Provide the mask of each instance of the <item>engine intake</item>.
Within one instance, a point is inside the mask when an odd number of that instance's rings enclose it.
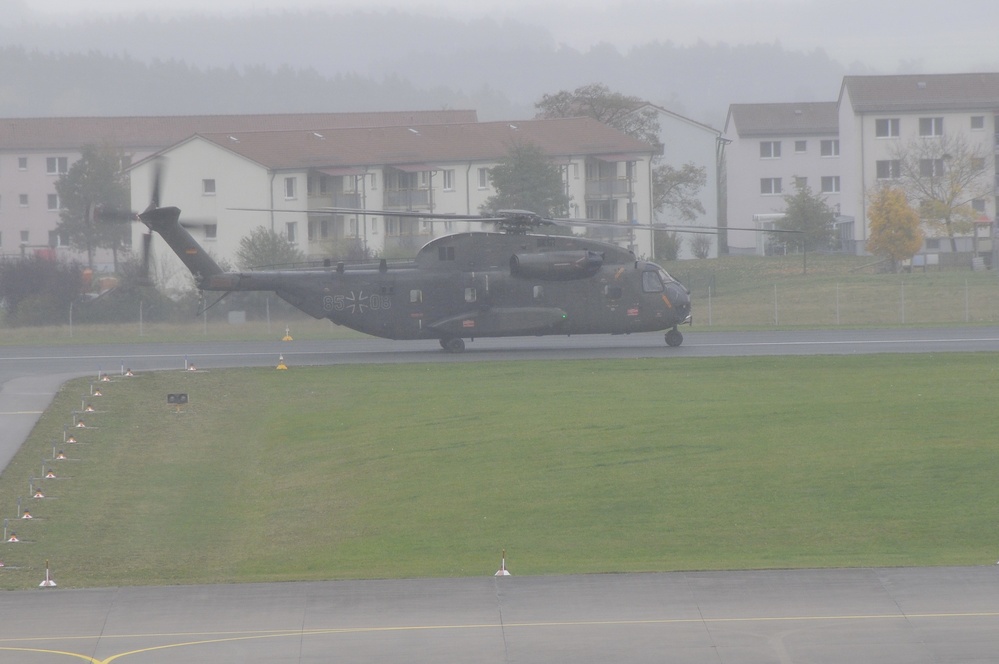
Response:
[[[550,281],[562,281],[588,278],[596,274],[602,266],[604,258],[604,253],[585,250],[577,251],[563,251],[522,254],[514,254],[510,260],[510,271],[513,276]]]

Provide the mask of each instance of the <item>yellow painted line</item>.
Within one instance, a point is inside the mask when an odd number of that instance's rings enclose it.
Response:
[[[999,618],[998,612],[830,615],[826,616],[785,616],[730,618],[687,618],[644,620],[596,621],[565,621],[514,623],[491,623],[456,625],[439,625],[376,627],[354,627],[258,632],[178,633],[57,637],[34,637],[27,639],[2,639],[2,643],[19,642],[69,640],[102,640],[148,638],[194,637],[215,635],[215,638],[203,638],[137,649],[116,654],[101,660],[82,654],[43,648],[0,646],[0,651],[15,651],[57,655],[75,658],[94,664],[107,664],[129,656],[169,649],[264,639],[351,634],[452,630],[613,626],[662,626],[682,624],[764,623],[806,621],[810,622],[835,621],[904,620],[962,618]]]
[[[92,664],[101,664],[99,661],[85,655],[74,653],[54,650],[27,648],[0,647],[0,651],[12,651],[29,652],[39,654],[51,654],[76,658],[81,659]]]

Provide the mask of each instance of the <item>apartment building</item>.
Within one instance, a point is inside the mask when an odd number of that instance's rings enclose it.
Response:
[[[809,103],[733,104],[729,107],[724,136],[731,141],[725,153],[727,186],[727,251],[731,254],[763,254],[780,249],[769,244],[768,234],[743,229],[769,229],[785,210],[784,196],[795,192],[795,182],[808,186],[812,191],[825,197],[828,205],[836,210],[840,207],[841,189],[840,138],[835,101]]]
[[[651,232],[632,228],[631,221],[647,224],[651,218],[650,166],[655,148],[590,118],[330,129],[204,133],[191,136],[131,167],[132,201],[149,200],[151,179],[156,160],[162,159],[165,166],[160,196],[162,204],[180,207],[183,219],[198,222],[193,233],[216,257],[232,261],[241,239],[260,225],[283,235],[309,258],[328,258],[334,245],[360,247],[366,253],[386,256],[411,255],[430,238],[452,232],[487,230],[466,222],[419,221],[402,214],[367,215],[315,213],[316,208],[340,207],[403,212],[421,211],[447,214],[476,215],[487,198],[496,193],[488,174],[517,142],[535,144],[561,166],[566,193],[584,217],[619,222],[619,229],[577,229],[633,249],[639,257],[651,254]],[[154,240],[153,256],[160,279],[168,282],[183,269],[163,243]],[[137,224],[132,240],[137,243],[144,228]]]
[[[960,153],[976,163],[981,176],[965,187],[961,202],[975,212],[975,228],[958,240],[956,250],[989,259],[996,250],[994,245],[999,151],[999,73],[952,74],[844,77],[837,101],[802,104],[731,104],[724,135],[732,141],[726,153],[727,225],[731,228],[767,228],[784,211],[783,195],[793,192],[794,179],[802,177],[814,192],[822,195],[837,214],[840,251],[864,254],[869,233],[868,207],[872,193],[880,186],[901,180],[900,156],[918,154],[918,168],[925,177],[944,177]],[[728,252],[762,254],[768,251],[766,234],[729,230]],[[926,239],[922,253],[931,255],[954,251],[949,242],[932,235]]]
[[[198,132],[210,132],[386,126],[404,124],[409,126],[453,122],[475,122],[478,116],[474,110],[435,110],[429,111],[328,113],[135,117],[11,118],[0,120],[0,255],[22,255],[29,252],[43,251],[60,256],[79,258],[56,231],[61,205],[55,190],[55,183],[81,155],[83,146],[107,144],[121,150],[125,167]]]
[[[956,250],[987,256],[993,252],[992,241],[997,206],[996,164],[999,147],[999,73],[967,73],[961,74],[878,76],[848,76],[843,79],[838,102],[842,172],[842,203],[844,211],[856,218],[856,249],[861,252],[869,236],[867,212],[871,194],[879,185],[899,180],[901,155],[917,154],[922,176],[943,178],[959,155],[980,163],[980,176],[968,183],[958,201],[972,207],[977,218],[977,230],[960,241]],[[923,253],[946,253],[954,249],[939,237],[927,237]]]

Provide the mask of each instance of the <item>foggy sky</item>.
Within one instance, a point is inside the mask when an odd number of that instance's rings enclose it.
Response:
[[[319,9],[332,13],[390,10],[471,20],[484,17],[499,21],[507,18],[546,28],[558,42],[583,51],[599,43],[612,44],[624,53],[632,47],[656,41],[685,45],[697,42],[736,44],[777,43],[788,49],[810,52],[819,48],[847,67],[857,62],[889,74],[902,68],[930,73],[970,71],[999,71],[999,50],[994,35],[999,22],[999,3],[995,0],[954,0],[944,3],[922,0],[574,0],[478,0],[461,2],[434,0],[219,0],[207,4],[202,0],[76,0],[5,0],[7,21],[25,20],[32,22],[72,22],[86,16],[124,14],[171,15],[165,11],[189,13],[208,11],[216,15],[313,10]]]

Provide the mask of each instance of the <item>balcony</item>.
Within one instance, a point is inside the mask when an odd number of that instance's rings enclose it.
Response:
[[[627,197],[632,189],[630,180],[626,178],[605,178],[601,179],[586,180],[585,189],[585,197],[592,198]]]
[[[430,206],[430,190],[426,188],[408,188],[406,189],[387,189],[384,193],[384,205],[387,210],[412,210],[416,209],[429,210]]]

